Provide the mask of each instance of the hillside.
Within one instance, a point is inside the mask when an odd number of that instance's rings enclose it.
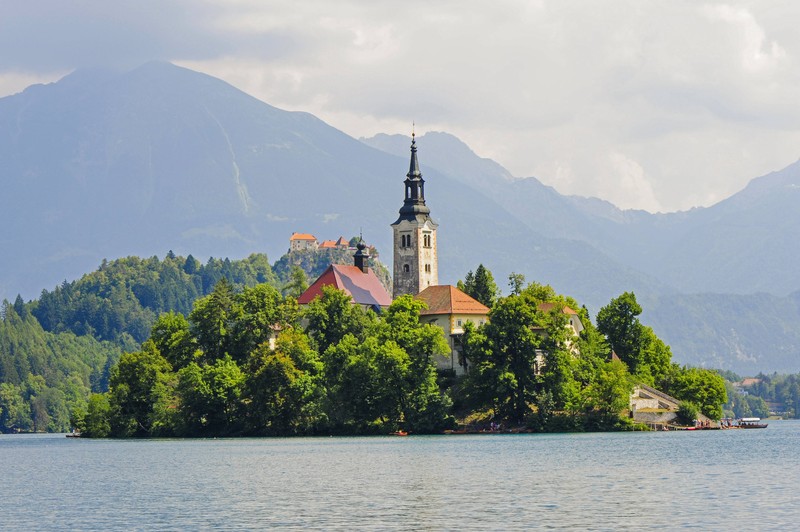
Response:
[[[277,257],[285,251],[285,238],[295,230],[323,234],[354,234],[363,227],[365,238],[381,249],[390,249],[390,226],[401,204],[410,138],[396,136],[358,141],[306,113],[281,111],[213,77],[156,61],[127,72],[78,70],[56,83],[33,86],[18,94],[0,99],[0,177],[5,188],[1,201],[0,298],[12,299],[19,292],[28,300],[65,279],[75,279],[103,260],[134,255],[149,257],[171,249],[183,257],[191,253],[203,262],[212,256],[238,258],[261,252]],[[795,268],[799,217],[794,205],[798,166],[756,180],[738,195],[710,208],[656,216],[640,211],[622,211],[601,200],[563,196],[533,178],[516,179],[495,162],[479,157],[451,135],[430,133],[417,139],[420,162],[426,182],[426,198],[439,227],[440,283],[453,283],[481,263],[491,269],[502,288],[507,274],[516,272],[575,296],[594,312],[616,295],[632,289],[641,299],[657,302],[648,311],[664,330],[677,331],[672,341],[678,362],[710,359],[694,347],[704,342],[675,327],[680,319],[658,311],[657,304],[691,305],[681,294],[714,292],[745,295],[761,291],[782,298],[800,288],[800,272]],[[738,356],[731,346],[757,350],[766,343],[756,336],[738,343],[722,336],[728,325],[701,317],[704,326],[720,335],[713,345],[714,360],[734,364]],[[786,351],[785,362],[800,353],[790,334],[778,333],[770,353],[744,352],[765,370],[777,369],[771,353]]]

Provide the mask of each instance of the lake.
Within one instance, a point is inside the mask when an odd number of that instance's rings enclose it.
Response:
[[[800,421],[774,421],[764,430],[627,433],[489,435],[334,438],[177,440],[104,440],[72,439],[59,435],[0,435],[3,480],[0,495],[0,528],[7,530],[82,529],[262,529],[267,528],[345,530],[355,528],[374,530],[514,530],[534,528],[596,529],[687,528],[728,530],[793,528],[799,522],[798,491],[800,484]]]

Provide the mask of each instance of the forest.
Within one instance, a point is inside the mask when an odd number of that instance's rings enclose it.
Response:
[[[379,315],[352,305],[345,294],[330,289],[305,309],[295,303],[310,277],[297,263],[284,259],[273,268],[263,254],[238,261],[211,259],[205,264],[169,253],[163,260],[131,257],[103,263],[97,271],[43,293],[37,301],[3,303],[0,327],[0,427],[4,431],[64,431],[77,426],[85,435],[123,437],[342,434],[378,434],[401,430],[423,433],[490,423],[536,431],[633,429],[623,413],[632,384],[643,381],[691,404],[714,419],[735,410],[762,411],[755,395],[742,396],[716,372],[673,364],[670,349],[637,319],[642,310],[632,293],[622,294],[598,312],[595,326],[579,302],[511,273],[508,296],[502,297],[490,272],[481,265],[458,286],[492,308],[488,324],[465,331],[463,347],[469,370],[464,378],[436,369],[436,357],[448,350],[441,329],[420,322],[421,301],[403,297]],[[563,312],[539,310],[543,301],[578,309],[584,329],[578,337],[569,337]],[[304,258],[320,271],[328,262]],[[534,354],[544,354],[543,364]]]

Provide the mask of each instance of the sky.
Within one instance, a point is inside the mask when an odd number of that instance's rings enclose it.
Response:
[[[713,204],[741,190],[753,178],[780,169],[800,159],[800,3],[795,0],[724,2],[701,1],[441,0],[436,2],[416,0],[142,0],[131,2],[41,0],[33,3],[4,0],[0,23],[0,98],[20,91],[30,84],[52,82],[77,68],[103,66],[127,70],[150,60],[164,60],[224,79],[245,92],[281,109],[307,111],[356,138],[382,133],[400,133],[442,131],[456,135],[481,156],[496,160],[517,177],[535,177],[562,193],[603,198],[620,207],[666,212]]]

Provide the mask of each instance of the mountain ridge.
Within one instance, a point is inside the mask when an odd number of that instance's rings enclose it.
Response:
[[[27,298],[68,278],[76,278],[107,258],[159,255],[170,249],[185,256],[242,258],[259,251],[273,257],[282,255],[294,230],[322,235],[352,234],[365,227],[365,237],[383,251],[391,249],[390,225],[402,203],[402,182],[408,167],[409,137],[392,136],[357,140],[307,113],[284,111],[263,102],[218,79],[167,63],[153,62],[127,72],[78,71],[55,83],[34,86],[0,101],[0,174],[6,193],[0,201],[1,244],[7,252],[0,256],[0,298],[11,298],[19,291]],[[782,299],[800,288],[800,275],[786,266],[795,263],[794,247],[785,245],[800,231],[800,219],[792,212],[793,194],[769,185],[782,179],[794,186],[799,166],[783,169],[726,205],[667,214],[624,211],[601,199],[562,195],[534,178],[515,178],[497,162],[477,156],[466,144],[446,133],[428,133],[417,138],[428,203],[439,225],[440,282],[453,283],[481,263],[491,269],[502,287],[506,275],[514,271],[577,298],[594,311],[625,290],[657,302],[697,292],[769,292]],[[680,340],[675,344],[677,360],[691,360],[680,355]],[[756,360],[767,360],[769,353],[755,352]],[[663,320],[655,307],[649,315]]]

